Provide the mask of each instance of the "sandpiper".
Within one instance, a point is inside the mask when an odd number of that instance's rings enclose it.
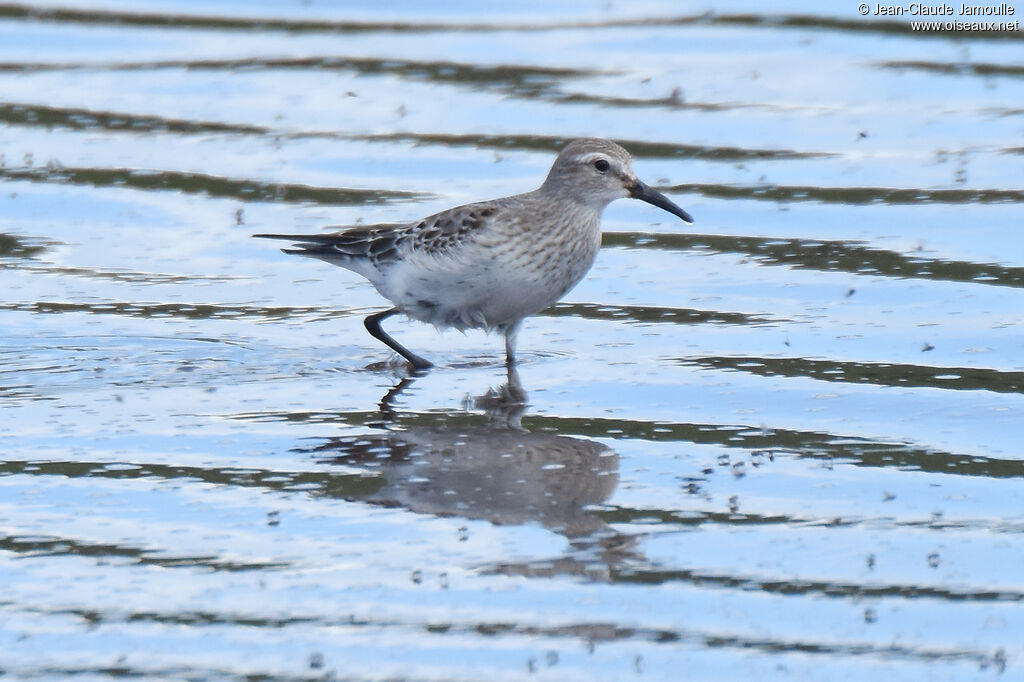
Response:
[[[403,347],[381,328],[381,321],[397,313],[443,328],[469,329],[477,328],[504,333],[507,365],[514,365],[516,336],[524,319],[554,304],[580,281],[593,264],[601,243],[600,216],[607,205],[618,198],[632,197],[657,206],[692,224],[690,215],[661,193],[640,181],[633,171],[629,152],[610,140],[588,138],[573,141],[558,155],[544,183],[532,192],[455,207],[410,224],[360,227],[326,235],[257,234],[253,237],[289,240],[296,244],[283,252],[317,258],[356,272],[370,281],[395,307],[366,317],[364,324],[369,333],[405,358],[417,371],[432,367],[432,363]]]

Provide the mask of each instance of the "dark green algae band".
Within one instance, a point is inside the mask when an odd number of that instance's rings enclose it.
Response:
[[[1024,286],[1024,268],[997,264],[936,259],[871,247],[864,242],[853,241],[675,233],[604,232],[603,246],[676,251],[700,251],[704,253],[737,253],[751,257],[762,265],[774,265],[829,272],[846,272],[852,274],[968,283],[1019,288]]]
[[[571,141],[571,137],[509,134],[500,135],[400,132],[372,134],[353,134],[325,131],[310,132],[281,130],[244,124],[178,119],[130,113],[18,103],[0,103],[0,122],[12,125],[73,130],[100,130],[141,134],[168,133],[187,135],[250,135],[292,139],[319,138],[382,143],[404,143],[445,147],[468,147],[494,150],[559,152]],[[617,141],[628,149],[634,158],[655,159],[690,158],[724,162],[811,159],[835,157],[835,153],[778,149],[763,149],[728,146],[698,145],[623,139]]]
[[[0,179],[79,185],[95,187],[119,187],[148,191],[170,191],[249,202],[258,201],[262,202],[309,203],[329,205],[362,205],[406,201],[423,200],[431,195],[391,190],[313,187],[306,185],[240,180],[197,173],[116,168],[44,167],[0,168]]]
[[[568,21],[532,22],[503,22],[355,21],[322,19],[300,20],[280,18],[242,18],[228,16],[133,12],[110,10],[80,10],[72,8],[43,8],[15,3],[0,3],[0,18],[23,20],[106,25],[178,28],[188,30],[245,31],[282,31],[295,34],[306,33],[344,33],[389,32],[393,33],[525,31],[544,32],[559,30],[605,29],[655,26],[704,25],[736,25],[773,30],[789,28],[869,34],[901,35],[921,40],[970,37],[974,40],[1021,40],[1020,31],[914,31],[909,21],[889,20],[868,20],[855,15],[848,19],[809,14],[771,14],[702,12],[688,15],[630,17]]]
[[[679,360],[680,364],[708,369],[740,371],[761,376],[778,376],[790,378],[809,378],[821,381],[862,384],[900,388],[935,388],[958,390],[981,390],[999,393],[1024,394],[1024,373],[975,367],[945,367],[900,363],[870,362],[854,362],[831,360],[817,360],[799,357],[770,358],[749,356],[737,357],[687,357]]]

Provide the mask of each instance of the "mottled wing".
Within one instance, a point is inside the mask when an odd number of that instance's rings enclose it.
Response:
[[[472,238],[475,232],[479,230],[497,214],[499,208],[492,202],[482,202],[458,207],[431,216],[410,227],[411,248],[415,251],[438,255],[450,253]]]
[[[325,235],[258,234],[253,237],[288,240],[295,243],[294,248],[282,249],[287,253],[313,257],[349,267],[355,261],[369,261],[377,266],[407,257],[409,252],[442,255],[456,250],[478,230],[497,214],[499,208],[492,202],[484,202],[450,209],[409,225],[376,225],[349,229],[338,233]]]

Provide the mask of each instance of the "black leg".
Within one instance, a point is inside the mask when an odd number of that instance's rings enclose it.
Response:
[[[381,322],[388,317],[400,312],[396,307],[382,312],[368,316],[364,321],[365,328],[372,336],[385,344],[406,359],[417,370],[424,370],[433,367],[432,363],[410,351],[397,342],[381,328]]]
[[[521,320],[512,324],[505,329],[506,366],[511,370],[516,364],[515,349],[517,337],[521,327],[522,322]]]

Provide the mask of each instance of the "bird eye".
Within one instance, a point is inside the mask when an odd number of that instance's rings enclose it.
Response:
[[[606,172],[609,169],[610,165],[608,161],[604,159],[599,159],[593,162],[595,169],[602,173]]]

